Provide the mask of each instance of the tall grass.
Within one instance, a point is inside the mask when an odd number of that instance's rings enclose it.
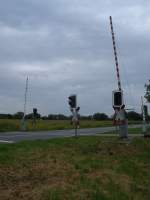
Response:
[[[68,120],[37,120],[36,125],[35,123],[34,125],[32,120],[27,120],[26,125],[27,123],[27,130],[29,131],[34,130],[32,131],[41,130],[55,130],[68,129],[72,129],[73,127],[70,123],[70,121]],[[9,119],[0,119],[0,131],[19,131],[21,128],[21,120]],[[80,128],[89,128],[96,127],[111,126],[112,124],[112,122],[110,121],[102,121],[82,120],[80,123]]]
[[[26,125],[27,123],[27,131],[47,130],[57,130],[68,129],[72,129],[73,127],[70,123],[70,121],[68,120],[37,120],[36,124],[34,125],[32,120],[27,120]],[[0,119],[0,131],[19,131],[21,128],[21,120],[13,119]],[[81,120],[80,123],[80,128],[90,128],[99,127],[112,126],[112,122],[111,120],[105,121],[87,120]],[[140,123],[141,122],[132,121],[128,123],[131,124],[136,123]]]

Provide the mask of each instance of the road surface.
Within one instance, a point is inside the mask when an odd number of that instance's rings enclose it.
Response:
[[[46,131],[42,131],[30,132],[32,131],[24,132],[10,132],[0,133],[0,143],[13,143],[26,140],[47,139],[61,137],[70,137],[75,135],[75,133],[74,129],[70,129],[72,130],[62,130]],[[94,135],[98,134],[103,136],[104,135],[108,135],[105,133],[115,130],[115,127],[102,127],[100,128],[92,128],[78,129],[78,135],[82,136],[85,135]],[[141,127],[141,125],[130,125],[129,128],[137,128]]]

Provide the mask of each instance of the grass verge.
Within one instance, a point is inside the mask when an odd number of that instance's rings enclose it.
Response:
[[[77,199],[86,200],[125,200],[129,199],[144,200],[148,200],[150,195],[150,172],[150,140],[138,138],[134,139],[129,143],[122,143],[116,138],[95,137],[89,136],[87,137],[53,139],[46,141],[37,140],[39,141],[22,142],[15,144],[0,144],[0,199],[18,200],[22,199],[23,200],[73,200]]]
[[[129,136],[131,134],[140,134],[138,135],[143,134],[142,131],[142,127],[138,128],[128,128],[128,132]],[[116,131],[107,132],[104,134],[117,134],[118,136],[119,132],[118,130]],[[150,133],[150,126],[148,126],[147,129],[147,133]],[[101,134],[100,132],[99,134]]]

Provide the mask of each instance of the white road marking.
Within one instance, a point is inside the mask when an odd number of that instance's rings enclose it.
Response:
[[[14,143],[14,141],[2,140],[0,140],[0,143]]]

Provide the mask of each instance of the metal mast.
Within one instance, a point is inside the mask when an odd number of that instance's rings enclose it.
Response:
[[[24,106],[24,114],[23,118],[25,118],[26,114],[26,111],[27,99],[28,85],[28,76],[26,80],[25,92],[25,96],[23,97],[25,97]]]
[[[110,15],[110,21],[111,31],[112,37],[113,47],[115,59],[116,70],[118,83],[118,88],[121,92],[121,83],[120,78],[119,67],[117,55],[116,45],[115,41],[115,37],[113,27],[112,18]]]
[[[27,76],[25,88],[25,92],[24,99],[25,97],[24,104],[24,110],[23,117],[21,121],[21,130],[24,131],[26,130],[26,111],[27,99],[28,85],[28,78]]]

